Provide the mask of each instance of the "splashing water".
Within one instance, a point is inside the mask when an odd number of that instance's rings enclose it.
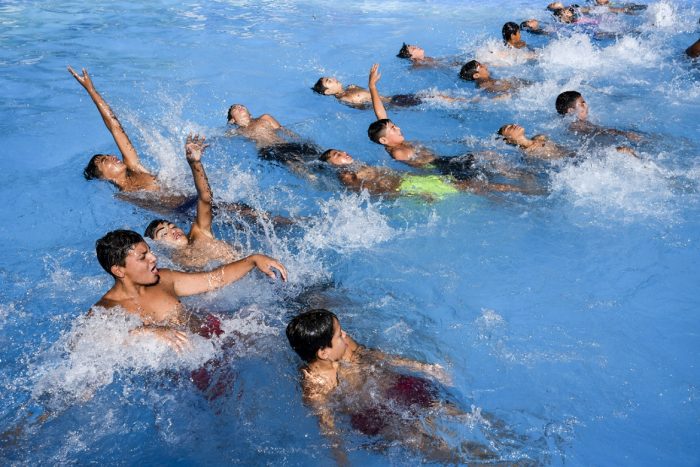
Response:
[[[304,237],[304,242],[319,249],[330,248],[342,253],[346,253],[359,248],[369,248],[377,244],[388,240],[394,236],[396,232],[389,226],[385,217],[379,212],[378,204],[371,201],[368,193],[364,191],[360,194],[344,194],[331,200],[319,202],[321,212],[318,219],[311,222]]]

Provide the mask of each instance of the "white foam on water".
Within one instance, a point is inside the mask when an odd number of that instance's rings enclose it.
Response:
[[[527,62],[529,57],[530,51],[527,49],[518,49],[506,46],[501,39],[490,38],[477,48],[475,52],[476,60],[487,64],[494,67],[521,65]]]
[[[320,215],[311,221],[304,236],[304,243],[319,249],[330,248],[342,253],[346,253],[354,250],[369,248],[379,243],[386,241],[395,236],[396,232],[388,223],[387,218],[379,212],[380,202],[372,202],[367,191],[357,194],[342,194],[327,201],[320,201]]]
[[[640,217],[667,219],[674,216],[674,209],[672,204],[673,194],[665,171],[651,161],[640,160],[617,152],[614,147],[594,151],[583,162],[563,166],[560,171],[552,175],[551,187],[554,194],[565,198],[575,206],[593,208],[597,215],[617,217],[621,215],[623,219],[630,220]]]
[[[62,407],[91,398],[96,391],[112,382],[116,372],[142,372],[169,369],[194,369],[217,354],[217,339],[208,340],[197,335],[189,335],[190,349],[178,353],[166,343],[147,333],[135,334],[129,333],[143,323],[139,318],[120,309],[107,310],[96,308],[91,316],[81,316],[74,321],[71,329],[65,332],[39,361],[29,367],[29,378],[32,383],[32,398],[37,399],[48,396],[52,407],[56,404]],[[226,323],[224,329],[236,324]]]
[[[587,35],[582,33],[575,33],[570,36],[556,39],[552,41],[542,50],[539,65],[547,75],[552,73],[554,77],[567,76],[573,71],[582,74],[582,78],[588,79],[622,73],[626,76],[630,66],[645,68],[653,68],[658,66],[661,57],[658,49],[653,42],[640,37],[625,36],[607,47],[600,47],[592,42],[591,38]]]

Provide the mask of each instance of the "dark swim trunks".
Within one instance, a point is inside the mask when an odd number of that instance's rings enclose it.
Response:
[[[208,400],[213,400],[231,391],[235,380],[235,374],[225,363],[221,358],[215,358],[208,361],[200,368],[191,372],[190,379],[199,390],[205,393]],[[198,334],[201,336],[208,339],[221,336],[224,332],[221,328],[221,323],[220,319],[213,315],[209,314],[202,320]]]
[[[289,142],[260,148],[258,152],[261,159],[283,163],[296,162],[308,162],[317,159],[322,154],[322,150],[317,146],[311,143],[301,142]]]
[[[440,174],[452,176],[457,179],[462,180],[466,180],[475,178],[481,175],[482,171],[477,165],[473,153],[460,156],[452,157],[439,157],[430,163],[430,166],[434,167]]]
[[[438,391],[435,385],[429,380],[415,376],[403,375],[398,375],[394,383],[386,392],[385,396],[387,402],[392,401],[401,408],[408,410],[415,414],[417,410],[429,408],[438,398]],[[369,407],[361,412],[352,414],[350,418],[351,426],[366,435],[371,436],[379,434],[391,418],[396,419],[400,414],[388,404],[383,403],[373,407]]]
[[[390,105],[398,107],[411,107],[420,105],[423,102],[421,98],[413,94],[400,94],[398,95],[391,96]]]

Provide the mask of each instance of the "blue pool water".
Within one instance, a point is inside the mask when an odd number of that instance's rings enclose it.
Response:
[[[414,69],[395,56],[403,41],[422,45],[429,56],[490,60],[500,49],[500,28],[507,20],[549,19],[543,3],[518,0],[486,2],[413,1],[364,2],[218,1],[90,2],[86,1],[0,1],[0,148],[0,250],[0,432],[23,428],[0,447],[2,464],[249,464],[328,465],[334,459],[313,415],[302,405],[296,370],[299,360],[288,348],[282,329],[304,302],[332,308],[355,340],[382,350],[445,366],[455,383],[447,392],[476,421],[449,426],[452,439],[494,443],[501,460],[557,465],[698,465],[700,461],[699,295],[700,67],[686,60],[681,52],[698,38],[700,7],[692,0],[658,1],[636,17],[600,17],[599,30],[624,34],[617,39],[594,40],[588,30],[565,29],[555,38],[523,37],[542,54],[537,63],[506,55],[492,71],[497,77],[520,76],[535,83],[509,100],[447,105],[430,102],[415,109],[389,110],[406,135],[450,156],[484,148],[498,152],[509,164],[522,165],[518,152],[493,137],[500,125],[513,122],[579,150],[586,159],[545,169],[548,194],[542,197],[457,195],[435,204],[415,199],[383,200],[344,192],[332,184],[315,186],[258,157],[251,142],[226,136],[225,113],[231,103],[245,103],[254,115],[269,113],[296,132],[324,147],[338,147],[367,163],[405,170],[365,137],[372,112],[351,109],[309,90],[322,74],[365,86],[370,64],[381,63],[380,91],[390,94],[437,90],[456,96],[478,96],[472,84],[457,80],[457,69]],[[142,231],[154,215],[115,198],[111,185],[83,180],[82,169],[92,154],[117,151],[90,99],[64,68],[88,67],[96,86],[116,112],[147,165],[179,190],[192,191],[182,147],[187,132],[202,132],[212,142],[204,160],[216,197],[304,217],[302,224],[288,230],[236,226],[225,214],[215,220],[218,237],[280,258],[290,270],[290,283],[281,286],[255,274],[219,292],[185,300],[189,306],[223,315],[225,330],[246,335],[227,350],[193,337],[193,351],[181,356],[150,340],[122,346],[133,318],[84,315],[112,283],[94,259],[94,240],[115,227]],[[617,155],[614,141],[583,145],[554,113],[555,95],[567,89],[580,89],[589,103],[593,122],[645,132],[645,141],[636,145],[640,160]],[[352,465],[415,465],[422,457],[398,444],[377,448],[376,441],[346,429],[345,442]],[[221,360],[220,376],[229,385],[222,396],[197,390],[188,373],[212,358]],[[518,442],[500,445],[478,413],[492,413],[517,435]],[[170,265],[165,252],[158,250],[160,265]]]

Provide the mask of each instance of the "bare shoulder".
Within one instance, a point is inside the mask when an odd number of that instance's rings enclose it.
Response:
[[[312,402],[320,402],[325,400],[329,392],[335,388],[336,384],[324,376],[311,371],[306,366],[300,370],[302,391],[305,400]]]
[[[259,121],[264,121],[278,127],[280,126],[279,122],[273,117],[268,114],[264,114],[259,117]]]

